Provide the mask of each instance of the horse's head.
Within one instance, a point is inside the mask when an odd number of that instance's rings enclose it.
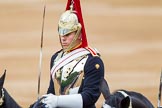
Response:
[[[125,90],[121,90],[115,91],[115,92],[111,94],[109,88],[109,87],[105,79],[101,82],[101,84],[100,89],[105,99],[105,101],[102,107],[103,108],[154,108],[150,101],[141,94],[136,92],[127,91]]]
[[[3,75],[1,76],[0,81],[0,91],[1,91],[3,87],[6,74],[6,70],[5,70]],[[0,95],[1,97],[1,93]]]
[[[103,108],[133,108],[129,106],[131,106],[131,98],[128,96],[125,97],[121,94],[119,92],[115,92],[115,93],[110,95],[105,101],[104,106],[103,104]]]
[[[116,91],[118,92],[113,92],[115,93],[111,95],[106,99],[105,104],[104,106],[103,104],[103,108],[149,108],[142,100],[136,97],[128,95],[126,92],[122,91]]]

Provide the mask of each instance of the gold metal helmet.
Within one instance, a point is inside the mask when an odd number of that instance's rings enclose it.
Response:
[[[71,50],[75,47],[76,47],[76,41],[78,38],[81,32],[81,29],[82,27],[78,20],[78,18],[75,12],[74,10],[73,12],[73,7],[71,7],[71,9],[66,11],[61,15],[58,25],[58,30],[59,36],[64,36],[70,33],[75,32],[76,32],[76,33],[72,41],[68,47],[69,48],[64,49],[65,52],[67,52]]]
[[[60,36],[64,36],[70,33],[75,31],[80,32],[81,28],[81,25],[78,20],[77,15],[73,12],[75,11],[69,10],[66,11],[61,15],[58,26],[58,32]]]

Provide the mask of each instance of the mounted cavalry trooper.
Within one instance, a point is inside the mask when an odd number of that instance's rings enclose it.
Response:
[[[61,16],[59,20],[58,26],[58,30],[60,41],[62,48],[62,49],[54,54],[51,58],[51,63],[50,65],[51,71],[50,73],[51,77],[48,90],[47,95],[43,95],[42,103],[43,103],[46,108],[54,108],[58,107],[65,108],[96,108],[95,104],[96,102],[99,98],[101,93],[100,88],[100,84],[101,82],[104,78],[104,65],[97,51],[89,47],[87,41],[83,22],[80,5],[80,1],[78,0],[72,0],[74,1],[69,0],[67,4],[66,10]]]

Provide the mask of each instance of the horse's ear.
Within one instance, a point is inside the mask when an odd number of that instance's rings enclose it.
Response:
[[[104,79],[103,79],[100,86],[101,93],[102,93],[106,101],[106,98],[107,100],[110,95],[110,90],[106,80]]]
[[[1,76],[0,81],[0,91],[3,87],[3,86],[6,74],[6,70],[5,70],[3,75]]]
[[[129,108],[131,101],[130,97],[129,96],[125,97],[125,98],[121,100],[120,104],[120,108]]]

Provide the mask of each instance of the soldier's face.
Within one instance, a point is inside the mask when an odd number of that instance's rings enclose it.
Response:
[[[75,32],[71,32],[73,33],[70,33],[64,36],[60,36],[60,39],[63,49],[69,48],[67,47],[70,45],[74,38],[75,34]]]

